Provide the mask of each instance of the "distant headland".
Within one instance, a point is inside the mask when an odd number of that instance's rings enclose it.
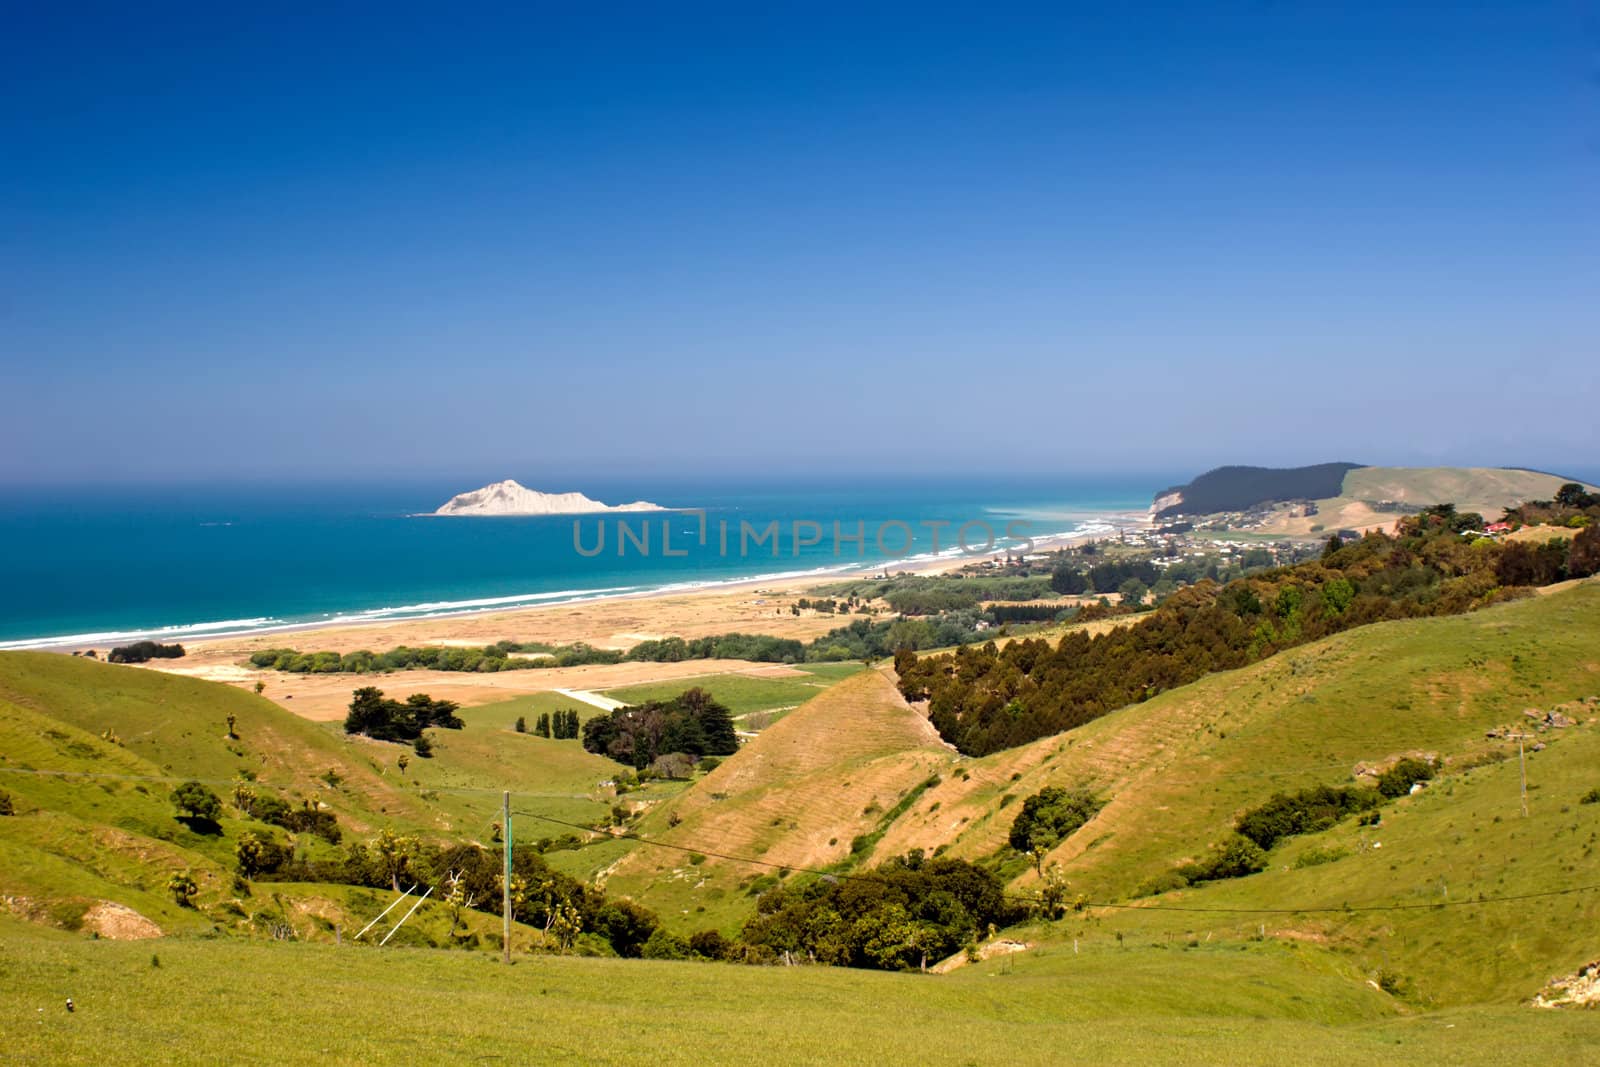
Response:
[[[510,478],[481,488],[456,495],[430,514],[438,516],[529,516],[625,512],[659,511],[668,510],[647,500],[618,505],[609,505],[592,499],[580,492],[548,493],[530,489]]]
[[[1275,536],[1308,537],[1335,531],[1360,531],[1388,528],[1399,516],[1416,513],[1428,506],[1451,502],[1459,511],[1477,513],[1492,521],[1521,503],[1554,497],[1564,484],[1584,484],[1555,474],[1517,468],[1449,467],[1381,467],[1340,462],[1293,468],[1226,466],[1210,470],[1185,485],[1169,487],[1156,494],[1150,510],[1152,520],[1169,528],[1192,527],[1210,530],[1240,530]]]

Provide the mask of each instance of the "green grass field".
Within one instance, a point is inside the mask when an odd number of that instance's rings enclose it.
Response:
[[[698,686],[707,690],[736,716],[779,708],[793,707],[817,695],[840,677],[849,676],[842,672],[836,675],[766,677],[724,673],[606,690],[602,695],[630,703],[671,699],[689,688]],[[860,664],[854,664],[851,673],[862,669]]]
[[[770,677],[728,673],[708,675],[668,682],[617,688],[604,691],[605,696],[631,703],[671,699],[693,685],[705,688],[734,714],[737,728],[747,734],[757,733],[775,724],[796,708],[834,684],[863,670],[861,662],[833,664],[800,665],[801,675]]]
[[[301,1064],[389,1064],[417,1060],[608,1064],[660,1063],[1017,1064],[1102,1063],[1331,1064],[1371,1061],[1531,1064],[1571,1061],[1574,1050],[1600,1040],[1600,1016],[1507,1008],[1422,1015],[1408,1014],[1324,952],[1281,945],[1189,950],[1141,947],[1074,954],[1067,948],[992,960],[943,978],[816,968],[753,968],[707,964],[521,956],[509,969],[484,953],[197,939],[132,942],[88,941],[0,920],[0,963],[8,991],[0,1006],[8,1062],[22,1064],[99,1063],[111,1048],[121,1063],[210,1064],[220,1060]]]

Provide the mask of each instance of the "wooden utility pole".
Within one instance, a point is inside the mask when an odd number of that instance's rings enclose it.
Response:
[[[1522,816],[1527,817],[1529,813],[1527,798],[1527,782],[1524,741],[1529,735],[1520,732],[1517,736],[1519,744],[1519,759],[1521,779],[1521,800]]]
[[[512,827],[509,791],[503,791],[503,798],[503,929],[503,958],[505,963],[509,965],[511,958],[511,889],[512,867]]]

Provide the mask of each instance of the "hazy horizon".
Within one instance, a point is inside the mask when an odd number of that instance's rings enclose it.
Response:
[[[736,477],[1196,474],[1223,463],[1284,466],[1343,460],[1389,465],[1526,466],[1593,480],[1600,338],[1600,145],[1592,20],[1569,3],[1453,5],[1448,12],[1241,5],[958,14],[919,7],[485,12],[264,14],[211,9],[16,11],[0,51],[9,96],[0,123],[9,161],[0,176],[1,485],[60,485],[445,479],[470,487],[509,476],[544,489],[677,475]]]

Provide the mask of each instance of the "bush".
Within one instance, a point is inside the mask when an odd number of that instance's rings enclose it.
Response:
[[[4,790],[0,790],[0,816],[11,816],[15,814],[15,809],[13,800],[10,794]]]
[[[955,952],[993,926],[1006,926],[1022,916],[1006,899],[1003,884],[995,873],[949,857],[930,859],[915,851],[877,867],[871,879],[825,880],[772,888],[757,901],[757,914],[744,925],[741,941],[747,946],[764,948],[773,956],[787,955],[821,963],[890,970],[916,970]]]
[[[1295,868],[1302,869],[1317,866],[1338,860],[1349,854],[1347,850],[1335,848],[1322,848],[1314,847],[1306,850],[1296,861]]]
[[[193,898],[198,894],[199,888],[197,883],[189,872],[180,872],[172,875],[169,879],[167,888],[175,903],[180,907],[188,908],[193,906]]]
[[[1179,866],[1177,873],[1192,883],[1198,883],[1246,876],[1264,870],[1267,864],[1266,854],[1254,841],[1240,834],[1235,834],[1213,848],[1205,859]]]
[[[691,777],[694,765],[693,758],[684,753],[670,753],[659,756],[651,762],[646,770],[657,778],[671,780],[681,780]]]
[[[650,935],[641,948],[639,954],[642,959],[679,960],[691,958],[690,943],[658,926]]]
[[[595,930],[606,938],[617,955],[625,957],[640,957],[643,949],[659,926],[659,920],[652,912],[626,899],[610,902],[595,915]]]
[[[275,871],[293,858],[293,851],[270,838],[247,832],[240,837],[236,846],[235,854],[240,874],[247,878],[252,878],[258,874]]]
[[[1025,799],[1021,810],[1013,821],[1009,836],[1010,845],[1019,852],[1040,854],[1049,850],[1084,824],[1098,811],[1102,804],[1087,787],[1077,786],[1071,788],[1047,787]]]
[[[1600,803],[1600,787],[1596,787],[1591,789],[1580,798],[1580,803],[1587,804]],[[3,806],[9,803],[8,799],[0,803],[0,814],[10,814]]]
[[[1251,840],[1263,850],[1270,849],[1279,840],[1285,837],[1328,829],[1344,817],[1376,806],[1381,800],[1380,794],[1372,790],[1352,787],[1338,788],[1318,786],[1291,794],[1276,793],[1266,802],[1240,816],[1235,825],[1236,832]]]
[[[180,785],[171,793],[170,798],[175,807],[193,819],[215,822],[222,815],[222,805],[220,799],[208,788],[198,781],[190,780]]]
[[[1378,780],[1378,790],[1384,797],[1395,798],[1408,794],[1415,783],[1431,780],[1435,774],[1434,766],[1428,761],[1407,757],[1399,760],[1393,767],[1381,774]]]
[[[1134,894],[1137,897],[1153,896],[1183,888],[1189,884],[1189,880],[1178,871],[1174,870],[1150,878],[1139,885]]]
[[[719,961],[729,959],[737,952],[737,944],[731,941],[716,930],[702,930],[690,936],[688,943],[689,950],[696,956],[709,960]]]

